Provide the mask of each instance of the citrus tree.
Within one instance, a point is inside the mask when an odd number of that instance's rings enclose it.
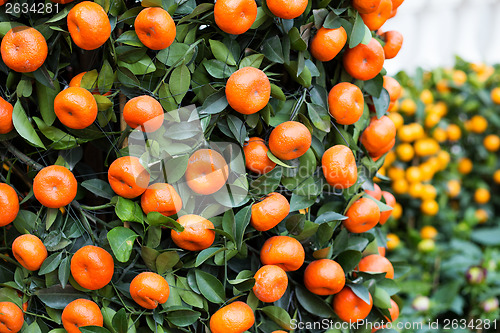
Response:
[[[372,323],[397,319],[400,305],[396,280],[408,271],[404,262],[391,262],[384,257],[386,238],[380,226],[388,220],[396,203],[392,194],[374,189],[372,180],[395,142],[396,128],[386,113],[402,92],[396,80],[385,76],[384,61],[397,55],[403,41],[399,32],[375,33],[404,1],[286,1],[272,0],[206,1],[184,0],[55,1],[11,0],[0,8],[1,68],[0,138],[3,167],[0,188],[1,216],[0,323],[10,332],[205,332],[269,332],[277,330],[318,330],[340,332],[334,324],[365,319]],[[330,318],[329,327],[309,326]],[[356,331],[372,331],[366,325]]]
[[[401,284],[401,291],[412,305],[405,319],[410,321],[431,318],[466,319],[465,331],[474,332],[477,325],[468,325],[475,320],[494,320],[499,317],[498,302],[498,260],[500,253],[498,218],[498,186],[500,179],[498,152],[500,148],[498,105],[499,80],[498,69],[484,64],[472,64],[457,58],[455,67],[448,69],[439,68],[431,72],[420,71],[412,77],[404,73],[397,74],[406,92],[389,116],[398,128],[396,149],[386,158],[384,168],[397,199],[403,206],[400,220],[408,223],[390,225],[389,248],[395,258],[409,261],[412,269],[406,281]],[[495,329],[492,322],[484,330]]]

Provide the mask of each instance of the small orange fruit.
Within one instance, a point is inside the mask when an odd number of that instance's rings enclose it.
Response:
[[[256,113],[265,107],[268,103],[270,98],[271,88],[270,82],[268,77],[262,70],[252,67],[244,67],[233,73],[229,78],[226,84],[225,92],[228,103],[237,112],[248,115]]]
[[[380,188],[377,184],[374,184],[374,190],[369,190],[365,189],[365,193],[376,199],[380,201],[382,197],[382,192]]]
[[[393,217],[397,220],[402,216],[403,210],[401,204],[400,204],[396,202],[396,203],[393,209],[392,216]]]
[[[53,165],[44,168],[38,172],[33,182],[33,192],[37,200],[46,207],[51,208],[61,208],[71,203],[76,196],[77,192],[77,182],[75,177],[71,171],[62,166],[57,165]]]
[[[255,21],[257,14],[257,5],[255,0],[223,0],[215,2],[214,13],[215,22],[220,29],[227,33],[237,35],[242,34],[249,30]]]
[[[14,129],[12,117],[13,113],[13,105],[8,102],[1,97],[0,98],[0,134],[6,134],[13,130]]]
[[[150,96],[142,95],[129,100],[125,105],[123,112],[123,117],[126,123],[133,129],[140,128],[141,131],[149,133],[158,130],[163,125],[164,117],[164,112],[160,103],[155,99]]]
[[[79,249],[72,257],[70,266],[72,275],[76,282],[83,288],[91,290],[97,290],[106,286],[111,280],[114,273],[114,264],[113,257],[105,250],[96,246],[88,245]]]
[[[364,109],[364,98],[360,88],[353,84],[346,82],[341,82],[334,86],[330,91],[328,96],[329,112],[335,119],[338,124],[345,125],[350,125],[356,123],[362,116]]]
[[[226,183],[229,172],[228,166],[223,156],[218,152],[212,149],[199,149],[190,156],[185,174],[185,178],[190,189],[196,193],[203,195],[213,194],[222,188]]]
[[[397,129],[401,128],[404,124],[404,119],[402,115],[400,113],[396,112],[391,112],[388,116],[393,122],[396,128]]]
[[[25,234],[20,236],[15,239],[12,245],[12,250],[13,254],[16,259],[22,266],[31,271],[35,271],[39,269],[47,257],[47,251],[45,246],[41,240],[36,236],[28,234]]]
[[[212,315],[210,319],[210,331],[213,333],[243,333],[253,326],[255,322],[255,317],[252,309],[246,303],[239,301],[235,301],[221,308]]]
[[[489,202],[491,197],[490,192],[485,188],[477,188],[474,194],[474,200],[479,204],[485,204]]]
[[[488,126],[488,122],[484,117],[479,115],[474,115],[470,120],[470,130],[475,133],[480,134],[485,132]]]
[[[459,126],[455,124],[449,124],[446,130],[448,136],[448,140],[451,141],[456,141],[460,139],[461,137],[461,130]]]
[[[358,176],[356,162],[352,150],[346,146],[342,145],[336,145],[325,151],[322,157],[322,167],[323,173],[329,185],[339,189],[345,189],[350,187],[356,183]]]
[[[421,93],[419,97],[422,102],[427,105],[432,104],[434,101],[434,97],[432,93],[429,89],[424,89]]]
[[[449,180],[447,184],[447,192],[450,197],[453,198],[457,197],[460,194],[461,188],[460,182],[457,180]]]
[[[379,5],[376,11],[368,14],[360,14],[363,20],[367,27],[371,30],[377,30],[381,28],[387,20],[391,17],[392,11],[392,4],[391,0],[382,0]]]
[[[108,170],[108,180],[114,192],[120,196],[125,198],[132,199],[141,195],[147,189],[150,179],[150,175],[147,171],[141,164],[139,158],[132,156],[125,156],[117,159],[111,164]]]
[[[382,191],[382,196],[385,201],[385,203],[389,206],[394,208],[396,203],[396,199],[392,193],[386,191]],[[384,225],[391,215],[393,213],[393,209],[389,210],[380,212],[380,218],[379,223],[380,225]]]
[[[489,217],[489,215],[487,211],[483,209],[477,209],[475,212],[475,216],[480,224],[486,223]]]
[[[433,239],[437,237],[438,233],[437,229],[435,227],[431,226],[424,226],[420,231],[420,235],[422,239]]]
[[[245,162],[246,168],[260,175],[268,172],[274,169],[277,164],[271,161],[267,155],[267,153],[269,150],[264,141],[264,140],[258,137],[252,137],[243,145],[243,150],[245,157]]]
[[[397,303],[392,299],[391,300],[391,307],[388,309],[390,314],[390,318],[385,318],[388,320],[391,322],[392,322],[398,319],[399,315],[399,307]]]
[[[500,104],[500,87],[495,87],[497,88],[492,89],[490,96],[491,95],[492,102],[496,104]]]
[[[399,236],[398,236],[395,234],[392,233],[387,235],[387,248],[390,252],[391,251],[397,248],[401,242]]]
[[[301,15],[305,10],[308,4],[308,0],[266,0],[266,4],[269,10],[276,16],[285,19],[293,19]]]
[[[369,14],[375,12],[378,8],[381,2],[381,0],[353,0],[352,2],[352,6],[361,14]]]
[[[259,202],[252,205],[251,212],[251,218],[250,223],[257,231],[266,231],[271,229],[281,222],[288,214],[290,210],[290,205],[287,199],[279,193],[273,192]]]
[[[380,218],[380,210],[378,206],[372,199],[366,198],[360,198],[353,203],[349,208],[345,214],[348,218],[342,221],[347,230],[353,233],[362,233],[367,231],[371,229],[379,222]]]
[[[495,183],[500,184],[500,169],[498,170],[496,170],[493,175],[493,179]]]
[[[373,304],[373,300],[371,294],[369,294],[369,303],[367,303],[356,295],[349,286],[345,286],[339,293],[334,296],[333,305],[333,309],[337,316],[342,320],[346,322],[356,322],[365,319],[371,311]]]
[[[68,14],[67,21],[68,29],[72,39],[77,46],[85,50],[93,50],[98,48],[104,44],[109,39],[111,32],[111,26],[107,15],[103,8],[97,3],[89,1],[84,1],[75,5]]]
[[[137,16],[134,22],[134,28],[140,41],[148,48],[154,50],[161,50],[170,46],[176,38],[176,27],[174,22],[169,13],[161,7],[149,7],[143,9]]]
[[[97,103],[91,92],[81,87],[70,87],[57,94],[57,95],[54,101],[54,110],[57,118],[66,126],[73,129],[83,129],[91,125],[97,117],[98,109]]]
[[[406,179],[396,179],[398,180],[393,181],[392,186],[394,193],[399,194],[403,194],[407,193],[408,189],[409,189],[409,185]]]
[[[135,302],[145,309],[155,309],[159,304],[163,304],[168,300],[170,292],[170,288],[164,277],[152,272],[142,272],[134,278],[130,284],[130,294]]]
[[[382,273],[386,273],[385,277],[390,279],[394,279],[394,270],[393,266],[389,260],[385,257],[377,254],[372,254],[361,259],[358,266],[358,270],[362,272]]]
[[[468,174],[472,171],[473,167],[473,164],[471,160],[467,158],[461,158],[458,162],[458,171],[462,174]]]
[[[15,220],[19,211],[19,199],[17,194],[15,190],[10,185],[4,183],[0,183],[0,207],[2,207],[2,213],[0,216],[0,227],[6,226]]]
[[[495,152],[499,150],[500,148],[500,137],[497,135],[492,134],[487,136],[486,136],[483,141],[483,144],[487,151],[488,150],[490,152]]]
[[[313,261],[309,264],[304,272],[304,285],[312,293],[323,296],[336,294],[341,291],[345,284],[345,273],[341,266],[335,261],[328,259],[321,259]]]
[[[104,321],[103,316],[99,307],[96,303],[90,300],[86,299],[76,299],[67,305],[64,309],[62,313],[61,318],[63,326],[68,333],[81,333],[79,327],[90,326],[97,326],[102,327]]]
[[[271,303],[276,301],[280,299],[284,294],[287,288],[288,284],[288,278],[286,273],[281,267],[274,265],[265,265],[258,270],[254,275],[255,283],[253,290],[254,293],[259,300],[266,303]]]
[[[318,30],[316,34],[311,41],[310,50],[313,57],[318,60],[324,62],[330,61],[336,57],[346,44],[347,40],[347,34],[344,28],[342,26],[336,29],[329,29],[322,27]]]
[[[381,156],[389,151],[395,145],[396,130],[395,126],[391,119],[386,116],[383,116],[379,119],[373,116],[368,127],[364,131],[362,135],[360,140],[363,145],[372,157],[377,157]]]
[[[393,108],[392,107],[397,101],[400,97],[402,93],[402,88],[398,81],[392,77],[388,76],[384,76],[383,79],[383,87],[388,91],[390,98],[390,102],[389,109]]]
[[[0,302],[0,333],[15,333],[20,332],[24,323],[24,315],[22,310],[18,306],[11,302]]]
[[[178,232],[173,229],[171,231],[171,235],[172,239],[176,245],[183,249],[191,251],[201,251],[211,246],[215,239],[215,235],[214,226],[212,222],[198,215],[183,215],[176,221],[184,227],[183,232]]]
[[[306,151],[310,148],[312,140],[311,134],[307,127],[301,123],[294,121],[287,121],[274,128],[271,133],[269,139],[269,147],[273,155],[283,160],[291,160],[299,157],[306,153]]]
[[[1,42],[1,56],[6,66],[15,71],[23,73],[35,71],[43,65],[47,57],[48,51],[48,47],[45,39],[39,31],[33,28],[25,26],[19,26],[13,28],[6,33]]]
[[[396,148],[396,153],[399,159],[400,160],[404,162],[408,162],[412,160],[415,154],[415,152],[413,146],[409,143],[400,143]]]
[[[383,48],[385,56],[385,59],[391,59],[397,56],[402,46],[403,42],[403,36],[400,32],[393,30],[392,31],[388,31],[382,34],[382,39],[384,40],[385,44]]]
[[[434,216],[438,213],[439,209],[439,205],[438,204],[435,200],[424,200],[421,205],[421,210],[423,214],[430,216]]]
[[[417,104],[416,103],[413,99],[407,98],[401,102],[401,111],[407,115],[411,115],[415,114],[417,108]]]
[[[286,271],[295,271],[299,269],[304,262],[305,256],[305,252],[301,243],[294,238],[287,236],[273,236],[265,241],[260,252],[260,258],[263,265],[276,265]]]
[[[146,215],[149,213],[154,211],[162,214],[165,216],[170,216],[178,213],[182,207],[183,203],[181,198],[173,186],[169,184],[165,183],[156,183],[149,186],[144,192],[141,197],[141,207]]]
[[[383,48],[379,42],[375,39],[373,37],[367,45],[360,44],[353,48],[349,48],[344,52],[343,61],[344,67],[348,74],[356,79],[363,80],[368,80],[372,79],[379,74],[383,67],[385,57]]]

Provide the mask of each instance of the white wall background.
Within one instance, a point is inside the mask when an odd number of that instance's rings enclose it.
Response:
[[[382,27],[382,31],[397,30],[403,34],[404,42],[401,50],[397,57],[386,61],[385,67],[392,76],[401,70],[412,72],[418,67],[426,69],[432,69],[441,66],[449,67],[453,65],[455,54],[471,62],[485,62],[491,64],[500,64],[500,0],[405,0],[399,9],[397,15],[391,19]]]

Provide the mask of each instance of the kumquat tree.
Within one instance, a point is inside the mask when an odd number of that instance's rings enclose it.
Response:
[[[0,176],[0,332],[62,333],[187,332],[360,332],[389,331],[405,305],[397,294],[410,269],[405,259],[386,259],[387,225],[396,223],[391,214],[398,204],[390,189],[382,192],[372,179],[388,179],[378,172],[396,141],[397,126],[388,114],[403,92],[397,80],[386,75],[383,62],[396,56],[404,40],[398,31],[381,32],[382,25],[396,13],[403,0],[215,0],[94,0],[2,0],[0,10],[1,61],[0,66],[0,152],[3,166]]]

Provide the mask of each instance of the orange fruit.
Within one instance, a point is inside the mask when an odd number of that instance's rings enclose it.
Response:
[[[394,124],[391,119],[386,116],[382,116],[379,120],[375,117],[372,117],[369,125],[364,131],[362,135],[360,140],[363,145],[372,157],[378,157],[386,153],[391,150],[395,143],[396,129]]]
[[[422,239],[433,239],[437,237],[438,233],[437,229],[435,227],[431,226],[424,226],[420,231],[420,235]]]
[[[396,203],[396,199],[392,193],[386,191],[382,191],[382,196],[385,201],[385,203],[389,206],[394,208]],[[393,211],[392,209],[390,210],[380,212],[380,218],[379,223],[380,225],[384,225],[391,215]]]
[[[383,47],[384,52],[385,56],[385,59],[391,59],[397,56],[402,46],[403,42],[403,36],[400,32],[393,30],[392,31],[388,31],[382,34],[382,39],[384,40],[385,44]]]
[[[374,12],[378,9],[381,2],[381,0],[353,0],[352,2],[352,6],[361,14],[369,14]]]
[[[12,117],[13,113],[13,105],[8,102],[1,97],[0,98],[0,134],[6,134],[13,130],[14,129]]]
[[[322,157],[322,167],[323,173],[329,185],[333,186],[335,188],[343,189],[348,188],[355,184],[357,181],[358,176],[356,162],[352,150],[346,146],[342,145],[336,145],[325,151]]]
[[[461,188],[460,182],[457,180],[449,180],[447,184],[447,192],[450,197],[453,198],[457,197],[460,194]]]
[[[381,273],[386,273],[385,277],[390,279],[394,279],[394,270],[393,266],[389,260],[385,257],[377,254],[372,254],[361,259],[358,265],[358,270],[362,272]]]
[[[150,133],[156,131],[163,125],[164,117],[164,112],[160,103],[155,99],[150,96],[144,95],[130,99],[125,105],[123,112],[123,117],[126,123],[133,129],[140,128],[141,131]]]
[[[496,170],[493,175],[493,179],[495,183],[500,184],[500,169],[498,170]]]
[[[364,98],[360,88],[353,84],[346,82],[341,82],[334,86],[330,91],[328,97],[329,112],[335,119],[338,124],[345,125],[351,125],[358,121],[362,116],[364,109]]]
[[[380,201],[382,197],[382,192],[380,188],[377,184],[374,184],[374,190],[369,190],[365,189],[365,193],[376,199]]]
[[[336,294],[341,291],[345,284],[345,273],[342,267],[335,261],[328,259],[320,259],[311,262],[304,271],[304,285],[312,293],[323,296]]]
[[[261,70],[253,67],[244,67],[233,73],[229,78],[226,84],[225,91],[226,97],[229,104],[235,111],[247,115],[256,113],[265,107],[269,102],[271,91],[271,87],[269,79],[265,73]]]
[[[461,137],[461,130],[459,126],[455,124],[449,124],[446,130],[448,136],[448,140],[452,141],[456,141],[460,139]]]
[[[69,83],[69,87],[81,87],[81,82],[83,78],[87,72],[85,71],[73,77]],[[94,95],[99,95],[100,93],[99,92],[97,78],[96,78],[94,82],[91,85],[91,93]],[[101,96],[107,96],[111,95],[111,91],[109,91],[105,93]]]
[[[489,202],[491,197],[490,193],[487,189],[483,188],[477,188],[474,194],[474,200],[479,204],[485,204]]]
[[[73,129],[83,129],[91,125],[96,119],[98,111],[98,107],[95,99],[89,91],[80,87],[70,87],[57,94],[56,98],[54,100],[54,110],[57,118],[66,126]]]
[[[294,121],[286,121],[273,129],[269,138],[269,147],[273,155],[283,160],[291,160],[299,157],[306,153],[306,151],[310,148],[312,140],[311,134],[307,127],[301,123]]]
[[[390,314],[390,318],[385,318],[389,321],[392,322],[398,319],[399,315],[399,307],[397,303],[392,299],[391,300],[391,307],[388,309]]]
[[[384,247],[378,246],[377,249],[378,254],[382,256],[385,256],[386,254],[386,248]]]
[[[223,156],[218,152],[212,149],[199,149],[190,156],[185,174],[185,178],[190,189],[196,193],[203,195],[213,194],[222,188],[226,183],[229,171],[228,166]]]
[[[488,122],[484,117],[479,115],[474,115],[470,120],[470,130],[475,133],[480,134],[486,131],[486,130],[488,126]]]
[[[346,44],[347,40],[347,34],[344,28],[342,26],[336,29],[329,29],[322,27],[318,30],[316,34],[313,38],[310,45],[310,50],[313,57],[318,60],[324,62],[330,61],[336,57]]]
[[[458,162],[458,171],[462,174],[468,174],[472,171],[473,167],[473,164],[471,160],[467,158],[461,158]]]
[[[396,153],[399,159],[400,160],[404,162],[408,162],[412,160],[415,154],[415,153],[414,149],[412,145],[408,143],[400,143],[396,148]]]
[[[347,230],[353,233],[362,233],[367,231],[371,229],[379,222],[380,218],[380,210],[378,206],[372,199],[366,198],[360,198],[353,203],[349,208],[345,214],[348,218],[342,221]]]
[[[404,179],[405,177],[405,170],[399,167],[390,167],[388,171],[388,176],[391,180],[396,181],[394,180]]]
[[[242,34],[249,30],[255,21],[257,14],[257,5],[255,0],[223,0],[215,2],[214,13],[215,23],[220,29],[227,33],[237,35]]]
[[[287,288],[288,284],[288,278],[286,273],[281,267],[274,265],[265,265],[258,270],[254,275],[255,283],[253,290],[254,293],[259,300],[266,303],[271,303],[276,301],[280,299],[284,294]]]
[[[243,151],[245,156],[245,162],[246,168],[260,175],[264,174],[274,169],[277,164],[271,161],[267,155],[267,153],[269,150],[264,141],[264,140],[258,137],[252,137],[247,141],[246,141],[243,147]]]
[[[420,198],[423,190],[424,185],[422,183],[418,182],[414,182],[410,184],[408,190],[408,194],[414,198]]]
[[[413,183],[417,183],[421,181],[421,171],[419,167],[415,166],[410,166],[412,167],[407,168],[406,173],[406,178],[408,182]]]
[[[114,273],[114,264],[113,257],[105,250],[96,246],[88,245],[79,249],[72,257],[70,266],[72,275],[76,282],[83,288],[91,290],[97,290],[106,286],[111,280]]]
[[[269,10],[276,16],[285,19],[293,19],[301,15],[305,10],[308,4],[308,0],[266,0],[266,4]]]
[[[400,97],[402,93],[402,88],[398,81],[392,77],[387,76],[383,76],[383,86],[388,92],[390,97],[390,101],[389,110],[395,104]]]
[[[139,158],[132,156],[125,156],[117,159],[111,164],[108,170],[108,180],[114,192],[120,196],[125,198],[132,199],[141,195],[147,189],[150,179],[150,175],[147,171],[141,164]]]
[[[43,65],[47,57],[48,51],[48,47],[45,39],[39,31],[33,28],[25,26],[19,26],[13,28],[6,33],[1,42],[1,56],[5,64],[8,67],[14,71],[23,73],[35,71]]]
[[[391,251],[397,248],[401,242],[399,236],[398,236],[395,234],[392,233],[387,235],[387,248],[390,252]]]
[[[387,20],[391,17],[392,11],[392,4],[391,0],[382,0],[379,5],[377,9],[373,12],[368,14],[360,14],[363,20],[367,27],[371,30],[377,30],[381,28]]]
[[[497,135],[492,134],[487,136],[486,136],[483,141],[483,144],[487,151],[488,150],[490,152],[495,152],[499,150],[500,148],[500,137]]]
[[[500,104],[500,87],[493,88],[490,94],[492,101],[496,104]]]
[[[356,322],[365,319],[371,311],[373,304],[373,300],[371,294],[369,294],[369,304],[360,298],[352,291],[350,287],[346,286],[338,293],[334,296],[333,303],[333,309],[337,316],[342,320],[346,322]]]
[[[417,108],[417,104],[416,103],[413,99],[407,98],[401,102],[401,111],[406,114],[408,115],[412,115],[415,114]]]
[[[421,210],[423,214],[430,216],[434,216],[438,213],[439,209],[439,205],[438,204],[435,200],[424,200],[421,205]]]
[[[393,209],[392,216],[397,220],[402,216],[403,210],[401,204],[400,204],[396,202],[396,203]]]
[[[25,234],[20,236],[15,239],[12,245],[12,251],[14,256],[19,263],[25,268],[31,271],[35,271],[39,269],[47,257],[47,251],[45,246],[41,240],[36,236],[28,234]]]
[[[432,104],[434,101],[434,97],[432,93],[429,89],[424,89],[421,93],[419,97],[422,102],[427,105]]]
[[[440,143],[442,143],[446,141],[447,137],[446,129],[445,131],[443,128],[438,127],[434,129],[432,136],[434,139]]]
[[[67,305],[64,309],[62,313],[61,318],[63,326],[68,333],[81,333],[79,327],[90,326],[98,326],[102,327],[104,321],[103,316],[99,307],[96,303],[90,300],[86,299],[76,299]]]
[[[18,306],[11,302],[0,302],[0,333],[15,333],[20,332],[24,323],[24,315],[22,310]]]
[[[480,224],[486,223],[488,221],[489,215],[487,211],[483,209],[477,209],[475,212],[475,216]]]
[[[414,145],[416,155],[421,156],[427,156],[434,155],[438,153],[440,149],[440,147],[439,143],[435,140],[431,138],[423,138],[418,140],[417,140]]]
[[[423,187],[423,192],[422,190],[421,198],[424,200],[430,200],[435,199],[437,195],[437,191],[435,187],[433,185],[429,184],[425,184]]]
[[[167,281],[161,276],[152,272],[143,272],[134,277],[134,278],[130,284],[130,294],[135,302],[142,307],[146,309],[153,309],[157,308],[158,304],[163,304],[168,300],[170,292],[170,288]]]
[[[181,198],[173,186],[169,184],[165,183],[156,183],[149,186],[144,192],[141,197],[141,207],[146,215],[149,213],[154,211],[162,214],[165,216],[170,216],[178,213],[182,207],[183,203]]]
[[[395,112],[391,112],[388,116],[393,122],[396,128],[397,129],[401,128],[404,124],[404,120],[403,116],[399,113]]]
[[[0,216],[0,227],[6,226],[15,220],[19,211],[19,198],[15,190],[9,185],[4,183],[0,183],[0,207],[2,207],[2,213]]]
[[[352,76],[353,78],[361,80],[370,80],[379,74],[383,67],[385,58],[384,51],[380,43],[375,39],[373,37],[367,45],[360,44],[353,48],[349,48],[344,52],[343,61],[344,67],[348,74]]]
[[[394,9],[396,9],[397,10],[401,5],[404,1],[405,0],[391,0],[393,8]]]
[[[281,268],[285,271],[295,271],[299,269],[304,262],[305,256],[305,252],[301,243],[294,238],[287,236],[273,236],[265,241],[260,252],[260,259],[263,265],[275,265]]]
[[[235,301],[221,308],[212,315],[210,319],[210,331],[213,333],[243,333],[253,326],[255,322],[255,317],[252,309],[246,303],[239,301]]]
[[[165,10],[159,7],[149,7],[143,9],[137,16],[134,22],[134,29],[140,41],[148,48],[154,50],[161,50],[170,46],[176,38],[176,26],[170,14]]]
[[[53,165],[44,168],[38,172],[33,182],[33,192],[37,200],[44,206],[50,208],[61,208],[71,203],[76,196],[77,190],[77,182],[75,177],[71,171],[62,166],[57,165]]]
[[[176,245],[183,249],[191,251],[200,251],[210,247],[213,243],[215,239],[215,235],[214,226],[212,222],[198,215],[183,215],[176,221],[184,227],[183,232],[178,232],[173,229],[171,231],[171,235],[172,239]]]
[[[67,16],[67,21],[68,29],[72,39],[77,46],[85,50],[93,50],[98,48],[104,44],[109,39],[111,32],[111,26],[107,15],[103,8],[97,3],[89,1],[84,1],[75,5],[69,12]]]
[[[266,231],[271,229],[281,222],[288,214],[290,210],[290,206],[288,200],[284,196],[279,193],[273,192],[259,202],[252,205],[251,212],[251,218],[250,223],[257,231]]]
[[[399,194],[404,194],[408,191],[409,187],[409,186],[408,182],[404,179],[398,179],[393,182],[392,187],[394,193]]]

